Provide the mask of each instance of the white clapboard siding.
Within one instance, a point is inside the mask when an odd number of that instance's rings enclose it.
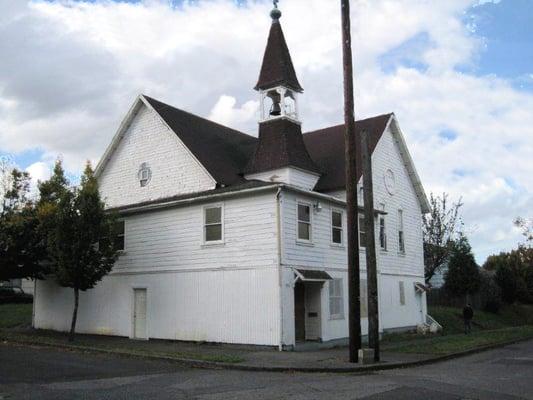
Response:
[[[263,172],[246,175],[246,179],[253,180],[259,180],[269,182],[280,182],[285,183],[309,190],[313,189],[318,181],[319,175],[311,172],[292,167],[286,167],[279,169]]]
[[[214,188],[216,183],[213,179],[191,154],[174,132],[169,129],[155,112],[142,105],[123,137],[99,176],[99,185],[102,197],[108,207],[114,207],[182,194],[204,191]],[[141,188],[138,176],[138,172],[142,163],[147,163],[151,170],[151,180],[147,186]]]
[[[198,204],[180,208],[174,208],[127,216],[125,218],[125,250],[117,262],[112,273],[153,271],[172,269],[204,269],[226,267],[262,267],[277,264],[277,250],[275,208],[275,192],[249,197],[232,198],[222,202]],[[220,204],[224,209],[224,244],[203,244],[203,210],[205,205]]]
[[[376,242],[379,267],[383,272],[414,275],[420,277],[424,277],[423,256],[422,213],[420,205],[411,181],[392,132],[388,129],[381,138],[372,156],[374,195],[375,208],[381,209],[384,204],[386,213],[387,252],[379,250],[379,242]],[[403,221],[405,248],[405,254],[400,254],[398,240],[398,209],[403,210]],[[387,169],[391,169],[395,173],[396,189],[392,196],[387,192],[384,182],[384,174]],[[327,193],[338,198],[345,199],[346,195],[344,189]],[[378,228],[376,224],[376,241],[378,236]],[[359,205],[363,204],[360,198]]]
[[[257,269],[180,272],[176,271],[168,273],[107,276],[93,289],[81,293],[77,327],[77,332],[132,337],[134,333],[133,320],[134,288],[143,288],[147,290],[146,329],[148,338],[268,345],[278,345],[279,338],[278,270],[274,268],[255,268]],[[73,303],[73,289],[60,288],[51,281],[38,281],[35,314],[35,328],[65,331],[69,329]]]

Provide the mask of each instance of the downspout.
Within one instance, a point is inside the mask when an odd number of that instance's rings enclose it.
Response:
[[[34,278],[33,284],[34,286],[32,304],[32,328],[35,329],[35,312],[36,304],[37,286],[37,278]]]
[[[280,195],[283,187],[278,187],[276,194],[276,226],[277,248],[278,279],[279,289],[279,313],[280,317],[279,326],[279,346],[278,344],[279,351],[283,351],[283,292],[282,259],[281,261],[282,256],[281,243],[282,245],[281,234],[281,224]]]

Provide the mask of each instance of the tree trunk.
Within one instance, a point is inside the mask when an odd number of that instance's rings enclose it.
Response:
[[[78,288],[74,288],[74,296],[75,300],[73,313],[72,318],[71,327],[69,336],[69,340],[70,342],[74,341],[75,333],[75,329],[76,325],[78,308],[79,302],[79,290]]]
[[[353,363],[358,362],[358,352],[361,347],[360,295],[359,239],[357,193],[356,158],[356,139],[354,109],[353,71],[351,46],[350,13],[349,0],[341,0],[341,5],[343,52],[344,103],[345,137],[345,168],[347,215],[348,290],[349,302],[349,361]]]

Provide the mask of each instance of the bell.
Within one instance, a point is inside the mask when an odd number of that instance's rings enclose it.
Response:
[[[280,103],[278,102],[273,102],[273,103],[270,110],[270,115],[273,116],[277,116],[281,115],[281,110]]]

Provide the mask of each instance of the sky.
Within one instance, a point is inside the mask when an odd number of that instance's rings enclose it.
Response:
[[[0,0],[0,154],[30,172],[35,180],[48,178],[53,161],[60,157],[74,181],[88,159],[96,163],[137,95],[142,93],[245,132],[257,136],[258,94],[252,90],[257,78],[269,28],[271,0],[247,0],[46,1]],[[533,217],[533,194],[533,0],[351,0],[357,119],[394,111],[400,123],[427,194],[447,192],[453,200],[462,199],[465,228],[479,264],[490,254],[514,248],[522,238],[512,222],[516,216]],[[281,21],[304,94],[299,99],[304,132],[343,122],[342,77],[339,0],[280,0]]]

